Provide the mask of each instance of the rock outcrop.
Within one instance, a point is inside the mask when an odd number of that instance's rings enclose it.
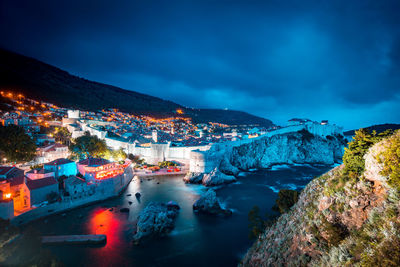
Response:
[[[382,165],[377,159],[381,151],[394,142],[388,138],[371,147],[365,157],[365,170],[359,177],[344,172],[344,165],[339,166],[310,182],[302,192],[297,203],[292,207],[290,211],[280,216],[276,222],[265,230],[258,238],[242,260],[240,266],[398,266],[400,262],[400,193],[397,188],[391,187],[387,182],[389,178],[381,175]],[[400,131],[393,138],[397,138],[396,144],[400,144]],[[256,162],[250,161],[246,164],[253,166],[261,163],[262,161]],[[332,157],[326,154],[327,159]]]
[[[343,155],[344,142],[340,136],[334,136],[326,138],[306,132],[295,132],[283,134],[275,135],[270,137],[262,138],[253,142],[233,148],[229,156],[229,163],[239,169],[244,170],[264,168],[268,168],[274,165],[281,164],[322,164],[331,165],[336,162],[340,162]]]
[[[205,186],[215,186],[219,185],[232,183],[236,181],[236,178],[233,176],[224,174],[217,168],[214,169],[214,170],[209,173],[205,174],[201,173],[188,173],[183,179],[185,183],[200,184],[200,183],[204,185]]]
[[[236,181],[236,179],[234,176],[223,174],[220,170],[216,168],[211,172],[209,173],[204,175],[202,180],[202,184],[206,186],[215,186],[219,185],[232,183]]]
[[[183,179],[185,183],[188,183],[197,184],[201,183],[204,175],[204,173],[200,173],[188,172]]]
[[[263,137],[253,141],[237,146],[231,146],[221,147],[217,146],[209,151],[202,153],[209,153],[202,157],[203,162],[199,165],[211,166],[206,173],[189,173],[183,180],[188,183],[201,183],[207,186],[219,185],[234,182],[241,172],[259,169],[268,168],[274,165],[285,164],[323,164],[330,165],[341,161],[344,149],[345,141],[342,135],[329,136],[325,137],[314,135],[307,131],[303,131],[279,134]]]
[[[193,211],[211,215],[217,215],[228,216],[232,214],[231,210],[227,209],[223,209],[220,204],[215,191],[211,189],[209,189],[205,194],[200,197],[193,205]]]
[[[142,240],[158,237],[162,237],[171,232],[174,227],[175,219],[179,212],[179,207],[176,202],[172,202],[166,203],[150,202],[139,214],[137,223],[136,228],[136,232],[133,237],[134,244],[139,244]]]

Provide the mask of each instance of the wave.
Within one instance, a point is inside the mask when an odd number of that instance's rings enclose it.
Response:
[[[266,186],[269,188],[275,193],[279,193],[280,189],[274,186]]]
[[[238,185],[242,184],[242,182],[240,181],[236,181],[236,182],[228,184],[227,186]]]
[[[190,227],[192,228],[188,228],[180,230],[175,229],[171,231],[172,232],[168,235],[175,236],[185,234],[192,232],[195,230],[194,227]]]
[[[282,189],[298,190],[303,188],[306,186],[304,185],[297,185],[292,183],[284,184],[280,184],[278,180],[277,183],[278,184],[273,186],[269,185],[263,185],[265,186],[272,190],[275,193],[277,193]]]
[[[185,184],[187,185],[182,187],[178,187],[175,189],[188,192],[192,192],[198,195],[202,195],[208,188],[204,187],[203,185],[197,184]]]
[[[281,164],[279,165],[275,165],[271,167],[272,172],[273,171],[286,169],[290,169],[292,166],[285,164]]]
[[[304,176],[296,177],[295,180],[302,181],[308,181],[313,179],[315,177],[311,175],[306,175],[308,176]]]

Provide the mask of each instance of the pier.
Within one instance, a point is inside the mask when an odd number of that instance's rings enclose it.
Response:
[[[42,236],[41,240],[42,244],[50,245],[65,244],[105,244],[107,239],[106,235],[58,235],[56,236]]]

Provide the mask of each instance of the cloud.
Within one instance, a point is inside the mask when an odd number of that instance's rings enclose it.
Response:
[[[74,74],[91,79],[171,100],[187,106],[228,108],[246,111],[282,123],[291,117],[305,116],[314,119],[329,119],[348,128],[359,127],[374,123],[399,122],[394,115],[399,109],[398,95],[400,84],[400,36],[399,19],[400,1],[364,1],[360,2],[336,1],[232,1],[228,3],[221,1],[123,1],[117,5],[106,1],[43,1],[39,2],[2,0],[0,11],[0,33],[8,38],[0,39],[0,45],[10,49],[39,59],[67,70]]]

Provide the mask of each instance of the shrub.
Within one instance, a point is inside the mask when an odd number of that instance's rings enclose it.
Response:
[[[283,189],[279,191],[275,206],[272,208],[277,211],[278,211],[282,214],[290,210],[291,207],[296,203],[297,203],[299,196],[299,192],[292,190],[287,189]]]
[[[378,162],[383,163],[383,168],[381,174],[388,177],[388,184],[399,191],[400,191],[400,131],[396,131],[398,132],[386,141],[384,152],[383,150],[378,156]]]
[[[343,162],[345,166],[344,169],[344,173],[353,176],[357,176],[361,175],[364,170],[365,166],[364,156],[372,145],[378,142],[384,138],[392,134],[392,130],[388,130],[382,133],[378,134],[374,131],[371,133],[366,129],[361,129],[357,131],[356,130],[355,135],[347,148],[345,148],[345,152],[343,156]]]
[[[262,217],[260,215],[260,210],[258,206],[254,206],[248,213],[249,227],[250,232],[249,233],[249,238],[252,239],[258,237],[258,235],[262,233],[264,224],[263,221]]]
[[[326,239],[330,247],[331,246],[336,246],[343,240],[347,237],[349,233],[347,229],[342,225],[339,223],[333,222],[335,223],[328,222],[325,217],[322,217],[322,222],[321,227],[320,229],[326,233],[327,239]]]

